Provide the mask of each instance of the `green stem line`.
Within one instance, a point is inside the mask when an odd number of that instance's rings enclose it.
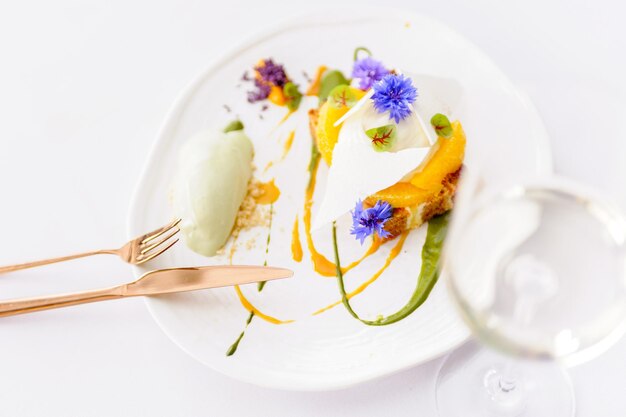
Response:
[[[396,312],[390,315],[374,320],[366,320],[361,318],[354,310],[351,305],[345,289],[339,256],[336,234],[336,227],[333,222],[332,233],[336,267],[336,273],[339,290],[342,297],[342,302],[347,310],[352,316],[366,325],[375,326],[379,326],[388,325],[399,321],[405,318],[412,313],[425,302],[438,279],[439,275],[439,268],[438,266],[444,239],[447,231],[449,212],[429,220],[426,240],[422,249],[422,264],[414,292],[408,302]]]
[[[237,351],[239,344],[245,335],[245,332],[248,326],[251,322],[255,314],[251,311],[246,321],[246,323],[244,329],[240,334],[233,344],[229,347],[226,353],[226,356],[231,356]]]
[[[353,59],[355,61],[357,61],[359,52],[362,51],[366,52],[369,56],[373,56],[372,55],[371,51],[367,48],[363,47],[357,47],[354,52]]]
[[[241,341],[245,335],[247,329],[255,315],[254,312],[250,312],[250,313],[245,323],[245,327],[240,334],[233,344],[228,348],[226,352],[226,356],[231,356],[236,352]],[[273,204],[270,205],[269,225],[266,246],[264,266],[267,266],[267,257],[269,250],[271,232],[273,212]],[[262,291],[266,283],[265,281],[258,283],[258,292]]]
[[[269,250],[271,237],[271,233],[273,214],[273,202],[270,206],[268,231],[266,243],[264,266],[267,266],[267,261]],[[259,282],[257,287],[259,292],[262,291],[266,283],[266,281],[261,281],[263,282]]]

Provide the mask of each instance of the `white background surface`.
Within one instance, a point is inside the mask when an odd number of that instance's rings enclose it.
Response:
[[[3,264],[123,243],[128,204],[148,151],[165,114],[180,90],[213,59],[276,20],[298,12],[296,2],[228,1],[224,5],[205,1],[138,2],[113,1],[90,4],[66,0],[54,2],[3,2],[0,6],[0,167],[2,233],[0,259]],[[191,360],[159,331],[140,298],[0,320],[0,416],[346,416],[435,416],[433,384],[440,360],[353,389],[327,393],[288,393],[257,388],[221,376]],[[626,8],[618,2],[546,2],[460,1],[430,2],[406,1],[394,3],[441,19],[480,46],[533,99],[551,134],[557,171],[608,190],[626,207],[626,102],[626,27],[622,22]],[[107,256],[1,277],[2,298],[84,289],[121,283],[132,278],[129,267]],[[626,413],[626,338],[601,357],[571,370],[581,417],[622,416]]]

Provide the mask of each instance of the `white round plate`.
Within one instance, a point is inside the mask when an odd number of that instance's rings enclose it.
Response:
[[[236,354],[227,358],[226,351],[243,329],[248,313],[241,305],[233,288],[229,288],[148,298],[147,304],[156,321],[174,342],[202,363],[233,378],[263,386],[291,390],[330,390],[349,386],[426,362],[458,346],[469,336],[446,295],[444,285],[436,285],[428,300],[408,318],[390,326],[369,327],[351,317],[341,304],[323,315],[311,316],[312,312],[339,299],[336,280],[314,274],[305,244],[303,262],[297,263],[290,258],[291,229],[297,214],[301,216],[311,143],[305,107],[315,105],[316,99],[310,97],[296,114],[277,127],[286,109],[273,106],[264,111],[246,102],[246,92],[251,86],[240,79],[261,58],[271,57],[284,65],[291,78],[305,88],[307,84],[303,71],[312,74],[321,63],[350,74],[354,47],[365,46],[386,65],[414,75],[420,95],[417,104],[427,119],[438,110],[463,123],[468,139],[466,163],[469,167],[474,157],[489,148],[491,155],[500,155],[488,163],[496,175],[546,174],[550,169],[549,147],[545,131],[533,107],[482,52],[448,27],[430,18],[402,11],[367,9],[310,13],[264,33],[214,63],[184,91],[169,114],[149,158],[134,199],[129,218],[129,236],[135,236],[164,224],[173,216],[167,197],[175,170],[178,148],[193,134],[208,127],[221,127],[239,115],[255,145],[257,173],[261,180],[275,179],[282,193],[274,208],[268,264],[292,268],[296,273],[293,279],[269,283],[260,294],[252,284],[242,290],[265,313],[296,322],[278,326],[256,318],[250,324]],[[362,317],[371,318],[394,311],[408,300],[417,280],[425,227],[411,233],[402,253],[385,273],[352,303]],[[227,257],[204,258],[193,253],[181,243],[144,267],[134,268],[137,276],[149,269],[226,263]],[[257,228],[243,235],[232,262],[242,264],[263,264],[268,228]],[[344,278],[349,291],[371,276],[384,262],[392,244],[388,244]],[[345,217],[338,228],[344,264],[364,250],[348,233]],[[333,260],[329,227],[313,233],[321,251]],[[280,159],[286,135],[293,129],[296,133],[290,154],[263,174],[267,162]],[[318,174],[322,190],[327,170],[324,165]],[[316,191],[316,203],[323,193]]]

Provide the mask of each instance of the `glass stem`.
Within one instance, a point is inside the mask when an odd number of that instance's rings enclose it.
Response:
[[[485,373],[483,381],[484,386],[491,410],[495,414],[503,416],[516,416],[524,409],[525,399],[525,394],[523,391],[523,381],[520,376],[514,363],[506,359],[503,363],[495,365]]]
[[[516,377],[513,370],[514,364],[510,361],[506,361],[503,369],[500,375],[499,387],[505,394],[516,389],[517,385]]]
[[[525,395],[523,388],[523,379],[520,374],[516,365],[511,358],[504,358],[502,365],[496,365],[486,372],[484,379],[484,384],[495,411],[503,415],[512,416],[518,415],[523,410],[525,403]],[[524,323],[528,323],[532,317],[534,311],[532,302],[521,297],[514,309],[514,315],[517,320]]]

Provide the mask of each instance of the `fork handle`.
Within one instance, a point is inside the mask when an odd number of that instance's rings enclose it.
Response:
[[[69,306],[88,303],[116,299],[121,298],[126,296],[125,285],[110,288],[86,291],[54,296],[46,296],[5,301],[0,303],[0,317],[3,317]]]
[[[117,254],[117,250],[96,250],[67,256],[59,257],[36,261],[0,267],[0,274],[46,265],[50,264],[57,263],[90,256],[102,254]]]

